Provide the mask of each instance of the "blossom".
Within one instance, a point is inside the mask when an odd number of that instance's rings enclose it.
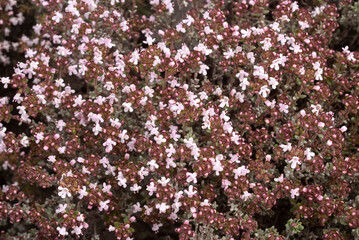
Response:
[[[310,148],[306,148],[305,152],[304,153],[306,156],[307,160],[311,160],[315,155],[315,153],[310,151],[312,150]]]
[[[136,49],[131,53],[131,57],[129,61],[135,65],[137,65],[140,58],[139,51],[140,50]]]
[[[67,205],[68,204],[59,204],[59,206],[56,210],[56,213],[64,213],[66,209]]]
[[[57,23],[59,23],[62,18],[63,18],[63,14],[57,11],[54,13],[54,17],[53,15],[52,20],[56,22]]]
[[[73,108],[74,107],[78,106],[81,107],[81,105],[87,100],[83,100],[82,97],[82,95],[78,95],[74,100]]]
[[[52,163],[54,163],[56,161],[56,157],[54,155],[50,155],[47,160],[48,161]]]
[[[102,192],[104,192],[108,194],[112,193],[110,192],[112,191],[110,191],[112,186],[110,185],[112,184],[108,184],[108,185],[105,183],[103,183],[103,187]]]
[[[107,200],[105,201],[100,201],[99,204],[99,211],[103,211],[103,210],[107,211],[109,207],[108,204],[110,201],[111,200]]]
[[[318,114],[322,108],[320,104],[314,105],[312,104],[310,107],[312,108],[312,112],[316,114],[317,116]]]
[[[289,106],[286,104],[279,103],[279,111],[281,112],[288,113],[289,112],[288,109]]]
[[[234,178],[237,179],[238,179],[238,177],[247,175],[250,171],[244,166],[241,166],[237,168],[238,169],[233,170],[234,175],[235,174]]]
[[[127,130],[126,129],[122,131],[118,136],[120,138],[120,142],[123,143],[130,138],[129,137],[127,134]]]
[[[159,213],[165,213],[168,208],[169,210],[170,206],[165,203],[159,203],[161,204],[156,204],[156,209],[159,209]]]
[[[152,229],[151,227],[152,231],[156,232],[160,229],[159,228],[163,226],[163,224],[161,223],[155,223],[154,225],[153,223]]]
[[[283,150],[284,152],[291,151],[292,147],[291,145],[293,144],[289,143],[287,145],[281,144],[280,145],[280,146]]]
[[[299,196],[299,188],[296,188],[291,190],[290,189],[291,197],[293,199],[297,196]]]
[[[166,148],[165,152],[167,153],[167,157],[169,158],[174,154],[176,153],[176,150],[173,146],[173,144],[169,144],[169,148]]]
[[[124,107],[124,112],[133,112],[132,104],[127,102],[125,102],[121,105]]]
[[[267,97],[270,91],[270,90],[267,85],[263,85],[265,86],[262,86],[259,92],[259,94],[265,98]]]
[[[150,168],[151,171],[156,171],[154,170],[159,168],[159,166],[156,162],[156,160],[152,159],[154,160],[149,161],[147,164]]]
[[[268,81],[268,84],[273,88],[271,89],[276,89],[276,87],[277,87],[279,83],[278,82],[275,78],[271,77],[270,77]]]
[[[191,16],[187,14],[187,18],[182,21],[182,22],[188,26],[190,26],[193,22],[194,24],[194,18]]]
[[[205,76],[207,75],[207,70],[210,68],[205,64],[201,63],[200,66],[199,74],[201,74]]]
[[[59,234],[60,235],[64,236],[68,235],[68,232],[67,232],[65,227],[60,227],[62,228],[58,227],[56,229],[58,230]]]
[[[154,182],[150,182],[152,183],[148,184],[146,189],[149,193],[150,196],[152,196],[155,191],[156,193],[157,189],[157,188],[154,184]]]
[[[65,188],[61,186],[58,187],[59,191],[58,195],[62,198],[71,197],[71,194],[68,188]]]
[[[247,192],[249,191],[245,191],[244,191],[242,196],[241,194],[241,199],[244,199],[242,200],[247,201],[252,195],[252,193]]]
[[[188,197],[192,198],[197,192],[198,191],[193,191],[193,185],[190,185],[188,189],[189,190],[184,190],[184,191],[188,196]]]
[[[271,48],[269,47],[272,47],[271,40],[270,38],[265,38],[264,40],[259,43],[263,44],[263,47],[262,48],[266,51],[267,51]]]
[[[115,146],[117,143],[110,138],[109,138],[106,140],[107,141],[103,143],[103,146],[107,147],[106,148],[105,150],[108,154],[111,150],[112,152],[113,146]]]
[[[281,182],[279,183],[283,182],[284,178],[284,176],[282,173],[278,178],[274,178],[275,183],[276,182]]]
[[[142,211],[142,210],[141,206],[139,202],[137,202],[137,203],[133,205],[133,213],[136,213]]]
[[[63,129],[64,126],[65,128],[66,124],[63,120],[59,120],[56,125],[56,126],[59,130],[60,131],[64,130]]]
[[[186,181],[189,183],[192,182],[194,183],[197,183],[197,174],[196,172],[192,173],[188,173],[188,172],[186,173],[187,179]]]
[[[8,88],[8,84],[10,84],[10,78],[8,77],[2,77],[1,80],[2,84],[3,84],[5,89]]]
[[[57,50],[58,55],[66,57],[72,54],[72,52],[68,49],[64,47],[60,46],[59,47],[58,45]]]
[[[162,137],[164,136],[160,134],[159,135],[154,137],[154,139],[158,145],[159,145],[166,142],[166,138]]]
[[[83,226],[82,225],[80,226],[75,226],[71,232],[72,234],[81,235],[82,234],[82,230]]]
[[[137,183],[135,184],[134,185],[130,187],[130,190],[136,193],[137,192],[141,189],[142,189],[141,185],[140,187]]]
[[[85,196],[89,195],[88,194],[87,189],[86,191],[86,186],[82,186],[82,188],[78,190],[79,196],[78,198],[81,199]]]
[[[297,165],[301,165],[301,163],[298,157],[295,156],[288,162],[291,163],[291,168],[294,169],[295,169]]]
[[[164,187],[170,182],[170,179],[169,178],[161,177],[160,181],[159,179],[158,182],[159,183]]]

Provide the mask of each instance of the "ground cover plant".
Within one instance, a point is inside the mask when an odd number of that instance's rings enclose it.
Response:
[[[2,71],[0,107],[0,221],[1,239],[284,239],[359,239],[359,117],[359,73],[358,52],[352,48],[357,38],[341,46],[340,35],[354,35],[346,30],[348,20],[357,21],[359,5],[350,1],[278,1],[256,0],[225,1],[117,0],[58,0],[8,1],[0,0],[0,63],[4,66],[15,66],[10,70]],[[22,35],[16,30],[31,14],[35,16],[31,30]]]

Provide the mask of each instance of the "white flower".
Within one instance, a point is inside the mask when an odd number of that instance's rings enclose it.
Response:
[[[207,65],[202,63],[200,66],[199,74],[201,74],[205,76],[207,75],[207,71],[209,68]]]
[[[291,195],[292,200],[293,198],[294,200],[295,196],[299,196],[299,188],[294,188],[296,189],[293,189],[290,191]]]
[[[135,184],[131,187],[130,186],[130,190],[136,193],[137,192],[141,189],[142,189],[141,185],[140,187],[137,183]]]
[[[154,139],[158,145],[159,145],[166,142],[166,138],[162,137],[164,136],[160,134],[160,135],[154,137]]]
[[[42,132],[38,133],[35,135],[36,139],[36,141],[34,142],[38,143],[44,139],[44,134],[45,133]]]
[[[223,167],[220,161],[216,160],[212,160],[212,165],[213,171],[215,171],[217,176],[219,176],[219,172],[223,171]]]
[[[89,195],[88,194],[87,189],[86,191],[86,186],[83,186],[82,189],[78,190],[79,196],[78,198],[81,199],[85,196]]]
[[[129,138],[129,136],[127,134],[127,130],[126,129],[122,131],[118,136],[120,139],[121,143],[124,143],[126,139],[127,141]]]
[[[302,22],[304,21],[298,21],[298,22],[300,26],[301,30],[303,30],[310,27],[307,21]]]
[[[259,43],[263,44],[263,47],[262,48],[266,51],[267,51],[271,48],[269,47],[272,47],[271,40],[270,38],[265,38],[264,40]]]
[[[103,210],[107,211],[109,207],[108,204],[110,201],[111,200],[107,200],[105,201],[100,201],[99,206],[100,204],[99,209],[99,211],[103,211]]]
[[[233,178],[238,179],[238,177],[247,175],[247,174],[251,172],[244,166],[241,166],[237,168],[238,169],[233,170],[233,172],[235,175],[235,177]]]
[[[279,183],[283,182],[284,178],[283,174],[281,174],[278,178],[274,178],[275,183],[276,182],[281,182]]]
[[[311,105],[312,111],[312,112],[316,114],[317,116],[318,114],[322,108],[321,105],[317,104],[318,105],[312,105],[314,104]]]
[[[124,111],[127,112],[133,112],[132,104],[127,102],[125,102],[121,105],[124,107]]]
[[[105,183],[103,183],[103,187],[102,192],[104,192],[108,194],[112,193],[110,191],[112,186],[110,185],[112,184],[108,184],[108,185]]]
[[[176,151],[174,147],[173,148],[173,144],[169,144],[169,148],[166,148],[165,152],[167,153],[167,157],[170,158],[174,153],[175,155]]]
[[[115,147],[117,143],[115,142],[110,138],[109,138],[105,141],[107,142],[102,143],[104,144],[102,145],[106,147],[105,151],[108,153],[111,151],[112,151],[114,145]]]
[[[298,157],[295,156],[288,162],[291,163],[291,168],[294,169],[295,169],[297,165],[301,165],[301,163]]]
[[[159,209],[159,213],[165,213],[168,208],[169,210],[170,206],[168,205],[165,204],[167,203],[163,203],[159,204],[156,204],[156,209]]]
[[[271,89],[276,89],[276,87],[279,83],[278,82],[275,78],[271,77],[270,77],[268,81],[268,84],[273,88]]]
[[[59,47],[58,45],[57,50],[58,55],[66,57],[72,54],[72,52],[68,49],[64,47],[60,46]]]
[[[29,143],[29,138],[26,136],[24,136],[21,140],[20,142],[22,146],[27,147],[29,146],[30,142]]]
[[[68,204],[59,204],[59,208],[56,209],[56,213],[64,213],[66,209],[67,205]]]
[[[281,112],[288,113],[289,112],[288,109],[289,106],[285,104],[279,103],[279,111]]]
[[[315,153],[310,151],[312,150],[310,148],[306,148],[305,152],[304,153],[306,156],[307,160],[311,160],[315,155]]]
[[[241,87],[243,91],[247,89],[245,88],[250,85],[250,84],[247,78],[242,78],[244,79],[240,79],[240,87]]]
[[[190,182],[197,183],[197,174],[196,172],[192,173],[187,172],[186,174],[187,178],[187,182],[190,183]]]
[[[57,160],[56,159],[54,155],[50,155],[47,160],[48,161],[52,163],[53,163]]]
[[[249,38],[251,36],[251,32],[253,32],[249,29],[244,30],[246,29],[244,29],[240,29],[242,30],[240,31],[242,35],[242,38]]]
[[[262,86],[259,92],[259,94],[265,98],[267,97],[270,92],[270,90],[267,85],[263,85],[265,86]]]
[[[188,196],[188,197],[192,198],[197,192],[198,191],[193,191],[193,185],[190,185],[188,189],[189,190],[184,190],[184,191]]]
[[[59,191],[58,195],[62,198],[71,197],[71,194],[69,190],[70,189],[64,188],[61,186],[58,187]]]
[[[63,17],[62,13],[56,11],[54,17],[53,15],[52,20],[56,22],[57,23],[61,22],[60,21]]]
[[[74,100],[75,104],[74,102],[73,107],[79,106],[80,108],[81,106],[86,100],[84,100],[82,99],[82,95],[77,96]]]
[[[163,226],[163,224],[161,223],[157,224],[156,222],[154,225],[153,223],[152,230],[152,231],[156,232],[160,229],[159,228]]]
[[[291,145],[293,144],[289,143],[287,145],[281,144],[280,146],[283,150],[284,152],[291,151],[292,147]]]
[[[10,85],[10,78],[8,77],[2,77],[1,80],[2,84],[4,84],[4,88],[7,88],[8,86],[9,83]]]
[[[347,129],[347,127],[346,126],[342,126],[340,129],[341,132],[345,132]]]
[[[159,179],[158,182],[159,183],[164,187],[170,182],[170,179],[169,178],[161,177],[160,181]]]
[[[141,206],[139,202],[137,202],[137,203],[133,205],[133,213],[136,213],[142,211],[142,210]]]
[[[62,228],[58,227],[57,228],[57,229],[59,233],[59,235],[66,236],[64,235],[68,235],[68,232],[67,232],[65,227],[60,227]]]
[[[154,184],[154,182],[150,182],[152,183],[148,184],[146,189],[149,193],[150,196],[152,196],[155,191],[156,193],[157,189],[157,188]]]
[[[139,58],[140,60],[139,50],[137,49],[136,48],[134,52],[132,52],[131,57],[129,61],[135,65],[139,64],[138,63]]]
[[[242,196],[241,194],[241,200],[242,198],[245,202],[246,201],[253,195],[247,191],[245,191],[244,191]]]
[[[194,21],[193,17],[187,14],[187,18],[182,21],[184,24],[187,24],[187,26],[191,26],[192,23],[194,23]]]
[[[72,234],[81,235],[82,234],[82,230],[83,226],[82,225],[80,226],[75,226],[71,232]]]

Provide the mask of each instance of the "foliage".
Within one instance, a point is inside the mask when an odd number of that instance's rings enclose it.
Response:
[[[32,36],[18,39],[18,49],[24,50],[26,60],[18,62],[12,75],[0,77],[4,90],[13,89],[17,94],[0,98],[0,155],[1,171],[6,177],[0,196],[0,216],[3,239],[104,239],[111,236],[118,239],[141,239],[138,226],[148,225],[156,239],[162,236],[181,239],[352,239],[358,236],[359,222],[358,194],[359,142],[358,124],[359,88],[358,53],[344,46],[340,51],[328,47],[339,22],[338,9],[355,9],[348,0],[338,6],[328,1],[315,1],[314,6],[305,6],[294,1],[280,1],[275,4],[267,0],[219,1],[189,1],[153,0],[149,1],[101,0],[33,0],[37,13],[37,22]],[[11,11],[18,1],[0,1],[2,18]],[[20,127],[10,129],[15,122]]]

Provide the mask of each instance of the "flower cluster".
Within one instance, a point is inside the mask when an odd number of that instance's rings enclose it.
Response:
[[[47,0],[32,0],[43,14],[36,24],[33,38],[21,38],[21,45],[26,51],[24,62],[18,62],[12,75],[0,77],[3,88],[13,88],[17,93],[13,96],[0,98],[0,169],[8,176],[0,194],[0,220],[10,220],[2,237],[17,237],[58,239],[87,237],[107,233],[121,239],[131,240],[136,236],[138,224],[146,224],[153,233],[170,232],[178,239],[288,239],[293,236],[303,239],[350,239],[356,236],[359,227],[358,190],[359,157],[358,152],[359,74],[358,53],[346,47],[336,51],[328,46],[338,23],[338,8],[350,7],[350,0],[337,6],[329,1],[321,1],[312,7],[305,7],[294,1],[279,1],[274,7],[267,1],[191,1],[151,0],[146,7],[127,0]],[[26,127],[24,131],[14,130],[9,127],[12,122]],[[16,223],[23,223],[27,232],[15,231]]]

